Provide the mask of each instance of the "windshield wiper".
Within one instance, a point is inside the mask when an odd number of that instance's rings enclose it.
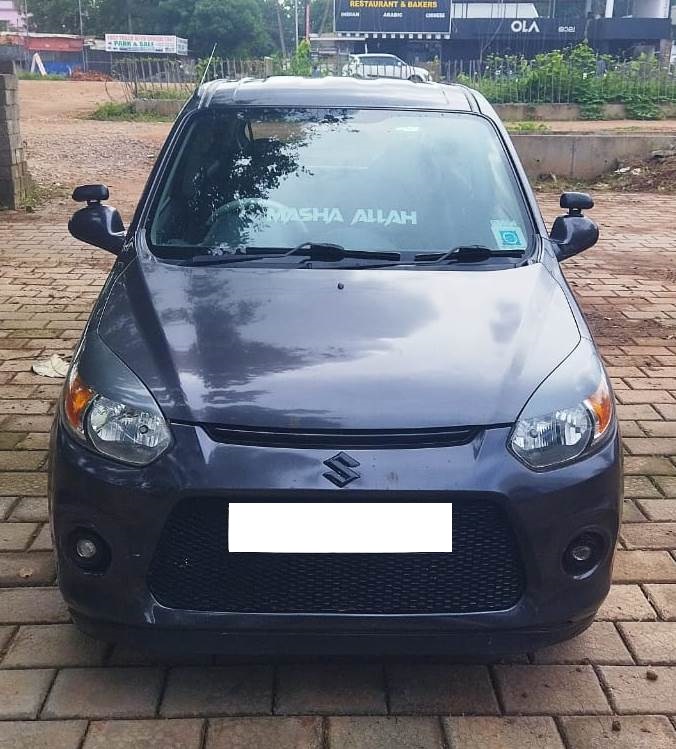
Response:
[[[477,263],[485,261],[493,257],[499,257],[522,258],[526,252],[522,250],[496,250],[480,245],[461,245],[446,251],[419,253],[405,253],[404,257],[398,261],[380,264],[354,266],[364,269],[376,269],[405,266],[409,265],[427,267],[434,267],[448,263]]]
[[[326,242],[313,242],[307,241],[292,248],[276,247],[239,248],[234,252],[230,253],[219,248],[214,249],[211,254],[193,256],[185,261],[188,265],[222,265],[262,260],[279,259],[295,256],[302,257],[302,261],[335,262],[350,258],[383,261],[375,264],[359,264],[354,268],[373,269],[405,265],[425,265],[434,266],[452,262],[468,263],[481,262],[493,257],[501,257],[522,258],[526,253],[522,250],[496,250],[480,245],[464,245],[455,247],[447,251],[419,253],[403,259],[401,253],[394,251],[376,251],[347,249],[340,245]]]
[[[336,262],[346,258],[360,258],[396,261],[400,261],[400,254],[396,252],[384,252],[346,249],[340,245],[326,242],[304,242],[292,248],[244,248],[234,253],[228,253],[221,250],[219,254],[196,255],[190,258],[187,263],[197,265],[228,264],[245,262],[266,259],[278,259],[296,255],[311,260],[326,262]],[[259,252],[249,254],[251,249],[262,250]]]
[[[416,264],[423,263],[440,264],[446,262],[482,262],[493,257],[501,257],[520,258],[524,256],[525,250],[495,250],[482,245],[462,245],[453,248],[445,252],[418,253],[412,261]]]
[[[340,245],[326,242],[307,242],[299,245],[287,254],[290,255],[299,255],[307,257],[311,260],[327,262],[335,262],[347,258],[360,258],[384,260],[399,261],[401,256],[399,252],[383,251],[355,250],[346,249]]]

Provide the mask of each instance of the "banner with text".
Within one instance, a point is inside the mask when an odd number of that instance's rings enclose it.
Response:
[[[358,33],[448,33],[450,29],[451,5],[452,0],[336,0],[336,31]]]
[[[119,34],[105,34],[105,48],[107,52],[114,52],[135,53],[188,55],[188,43],[187,39],[170,35]]]

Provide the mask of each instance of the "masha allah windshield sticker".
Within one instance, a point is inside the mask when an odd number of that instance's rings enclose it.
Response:
[[[269,222],[288,224],[294,222],[345,223],[352,225],[363,223],[374,223],[386,226],[393,224],[406,225],[417,225],[417,212],[413,210],[405,210],[374,208],[358,208],[352,213],[345,216],[339,207],[288,207],[280,205],[278,206],[266,206],[265,218]]]
[[[499,250],[526,250],[527,244],[523,231],[519,225],[513,221],[503,220],[491,220],[491,229],[496,241]]]

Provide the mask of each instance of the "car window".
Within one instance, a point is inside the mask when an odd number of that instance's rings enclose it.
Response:
[[[371,56],[365,56],[361,58],[361,62],[366,65],[382,65],[391,64],[391,58],[387,58],[386,56],[381,56],[373,55]]]
[[[177,256],[219,247],[293,247],[307,241],[336,243],[353,250],[437,251],[468,244],[481,244],[495,250],[527,249],[533,230],[518,184],[497,132],[489,121],[475,114],[383,110],[215,108],[192,117],[150,211],[149,242],[160,254]]]

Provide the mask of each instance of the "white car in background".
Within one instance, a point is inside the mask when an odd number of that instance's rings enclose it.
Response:
[[[391,78],[406,79],[417,82],[431,82],[432,78],[429,72],[424,68],[410,65],[394,55],[373,53],[365,54],[350,55],[348,62],[342,69],[342,76],[373,78]]]

